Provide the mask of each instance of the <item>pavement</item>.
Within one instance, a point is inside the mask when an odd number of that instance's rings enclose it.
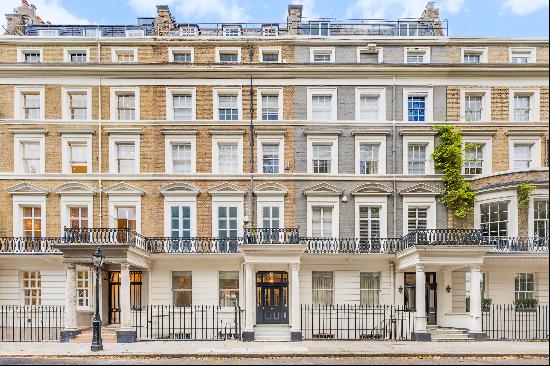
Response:
[[[401,342],[379,341],[313,341],[291,342],[246,342],[231,340],[227,341],[159,341],[124,344],[110,343],[104,345],[104,351],[92,352],[89,344],[48,342],[32,343],[0,343],[0,359],[28,357],[73,357],[77,358],[104,357],[136,358],[154,357],[167,358],[190,357],[214,357],[218,358],[253,357],[265,358],[270,357],[430,357],[498,357],[536,357],[549,358],[549,342],[513,342],[509,341],[465,342]]]

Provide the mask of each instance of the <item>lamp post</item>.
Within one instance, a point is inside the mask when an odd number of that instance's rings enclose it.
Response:
[[[92,340],[91,351],[98,351],[103,350],[103,347],[101,337],[101,320],[99,306],[99,287],[100,273],[104,258],[104,257],[99,246],[94,254],[92,254],[93,263],[95,270],[95,313],[93,319],[93,335]]]

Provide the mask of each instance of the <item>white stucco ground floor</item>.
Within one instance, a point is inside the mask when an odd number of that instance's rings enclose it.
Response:
[[[430,329],[437,327],[462,329],[474,335],[487,332],[489,326],[482,321],[507,314],[483,314],[491,307],[512,306],[517,299],[536,299],[545,310],[548,323],[548,253],[498,253],[470,247],[412,247],[397,255],[389,254],[306,254],[299,245],[281,245],[269,248],[257,245],[234,254],[162,254],[144,255],[136,251],[123,253],[104,251],[106,256],[99,278],[100,315],[104,325],[112,325],[117,331],[131,333],[130,339],[215,339],[221,334],[249,341],[260,339],[264,331],[287,333],[292,340],[311,339],[365,339],[388,338],[428,340]],[[93,248],[79,256],[61,255],[2,255],[0,261],[0,311],[7,320],[10,306],[59,306],[62,310],[62,328],[71,336],[91,326],[96,294],[94,275],[89,255]],[[501,327],[514,320],[504,318]],[[4,320],[1,328],[5,330],[8,321]]]

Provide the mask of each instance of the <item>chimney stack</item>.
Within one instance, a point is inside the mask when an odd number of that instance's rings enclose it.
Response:
[[[298,33],[298,28],[301,21],[302,16],[303,6],[301,5],[294,5],[290,4],[292,5],[288,5],[288,14],[287,18],[288,34],[291,35],[297,35]]]
[[[433,1],[427,2],[427,4],[420,18],[420,20],[424,21],[428,21],[432,24],[435,37],[436,36],[444,36],[443,31],[442,24],[440,20],[439,9],[440,8],[436,8]]]
[[[7,25],[5,35],[24,35],[25,31],[25,24],[44,24],[44,22],[41,18],[36,15],[36,7],[34,4],[30,4],[25,0],[21,0],[21,5],[14,9],[13,13],[5,14],[7,22]]]
[[[153,32],[154,36],[168,36],[170,31],[176,28],[175,18],[172,16],[168,5],[157,5],[157,16],[153,24]]]

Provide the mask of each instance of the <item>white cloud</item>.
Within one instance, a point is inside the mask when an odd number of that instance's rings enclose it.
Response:
[[[503,8],[512,12],[518,15],[525,15],[544,8],[549,6],[549,0],[504,0],[503,4]]]
[[[164,0],[159,3],[170,6],[172,13],[178,21],[184,22],[191,19],[194,21],[216,21],[215,17],[223,21],[234,22],[244,22],[248,20],[248,16],[245,12],[243,7],[239,6],[236,0]],[[149,0],[128,0],[127,3],[139,16],[152,16],[156,15],[156,2]]]
[[[354,4],[347,9],[347,16],[350,18],[390,19],[399,18],[417,18],[421,15],[427,4],[427,0],[357,0]],[[436,6],[440,9],[441,14],[445,12],[453,13],[458,13],[463,9],[465,0],[441,0],[436,2]]]
[[[37,15],[41,17],[45,21],[49,21],[53,24],[89,24],[96,23],[88,19],[81,18],[70,12],[62,5],[60,0],[30,0],[29,3],[34,4],[37,9]],[[0,9],[1,15],[8,13],[13,13],[13,10],[21,5],[21,0],[2,0],[0,3]]]
[[[321,16],[315,10],[315,0],[295,0],[290,2],[291,4],[302,5],[303,7],[302,13],[303,17],[308,18],[320,18]],[[324,15],[324,17],[329,17],[329,15]],[[286,20],[286,16],[285,14],[285,18]]]

